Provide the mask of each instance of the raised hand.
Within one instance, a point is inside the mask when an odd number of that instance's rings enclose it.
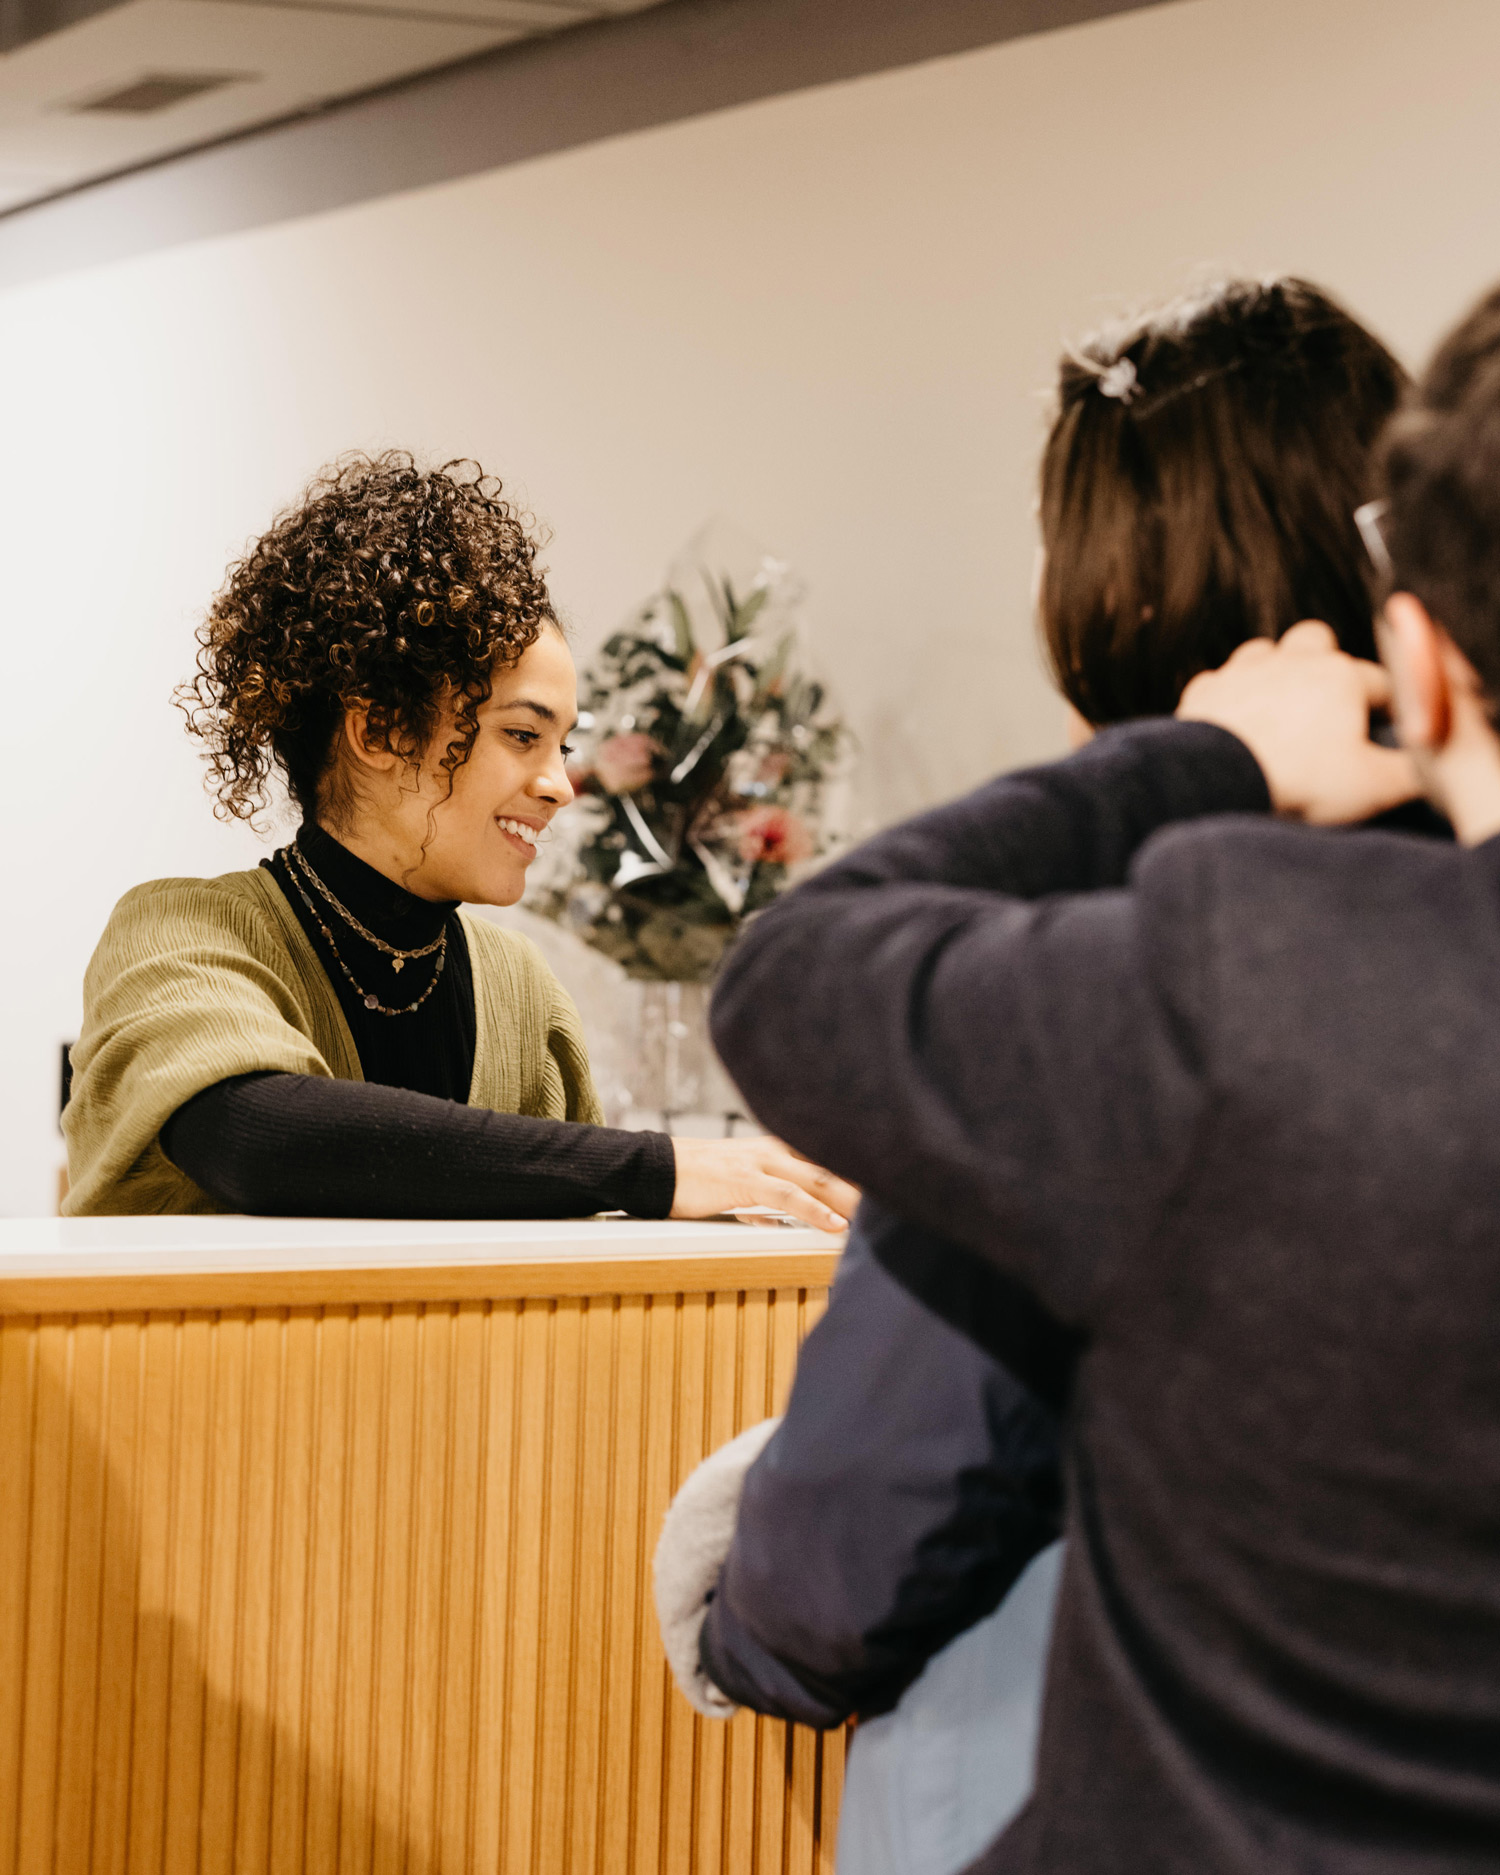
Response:
[[[1382,666],[1342,653],[1331,629],[1321,622],[1305,621],[1292,627],[1278,642],[1258,638],[1240,646],[1220,669],[1200,674],[1187,685],[1177,711],[1178,718],[1215,723],[1240,737],[1260,764],[1276,812],[1320,825],[1364,821],[1423,792],[1417,771],[1406,752],[1383,747],[1369,740],[1369,712],[1389,706],[1391,681]]]

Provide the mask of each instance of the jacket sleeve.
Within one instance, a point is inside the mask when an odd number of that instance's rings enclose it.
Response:
[[[753,924],[729,958],[713,1006],[714,1041],[757,1116],[779,1136],[921,1226],[953,1239],[1027,1285],[1063,1324],[1086,1328],[1101,1271],[1148,1229],[1185,1164],[1205,1098],[1198,1053],[1202,959],[1193,952],[1192,866],[1157,869],[1165,899],[1143,912],[1142,893],[1123,885],[1135,853],[1156,829],[1178,820],[1269,805],[1259,768],[1239,740],[1209,725],[1162,722],[1109,732],[1069,760],[990,784],[975,795],[879,837],[789,895]]]
[[[745,1481],[734,1538],[699,1640],[707,1677],[739,1704],[822,1727],[887,1710],[938,1649],[993,1609],[1034,1555],[1059,1534],[1058,1426],[1052,1413],[1000,1365],[914,1299],[875,1259],[871,1243],[882,1232],[909,1228],[868,1202],[860,1211],[825,1314],[803,1347],[787,1415]]]

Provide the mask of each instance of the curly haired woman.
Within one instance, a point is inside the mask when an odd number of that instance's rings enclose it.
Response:
[[[605,1209],[687,1217],[763,1203],[837,1229],[854,1203],[853,1191],[771,1140],[689,1141],[602,1127],[576,1010],[531,943],[458,907],[517,902],[540,837],[573,796],[563,768],[576,711],[575,670],[522,517],[475,464],[424,471],[396,453],[337,464],[234,565],[199,634],[198,674],[178,698],[204,748],[221,815],[251,821],[279,775],[303,819],[295,838],[257,868],[212,879],[164,879],[135,888],[117,905],[85,976],[85,1016],[67,1114],[71,1214],[207,1212],[356,1216],[577,1216]]]

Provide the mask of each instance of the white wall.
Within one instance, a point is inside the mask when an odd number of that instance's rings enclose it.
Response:
[[[866,744],[866,811],[888,819],[1059,744],[1056,710],[1038,672],[1028,611],[1031,475],[1059,337],[1211,266],[1305,271],[1341,293],[1413,357],[1500,268],[1499,9],[1489,0],[1178,0],[1177,4],[667,128],[442,187],[25,288],[0,298],[5,717],[0,773],[6,909],[0,924],[5,1079],[0,1084],[0,1213],[50,1209],[58,1152],[53,1115],[56,1042],[77,1029],[80,973],[113,899],[140,878],[245,864],[260,848],[248,834],[215,826],[166,695],[188,666],[192,626],[229,556],[324,459],[347,447],[399,443],[442,457],[471,452],[514,483],[555,531],[554,582],[587,647],[655,583],[667,558],[710,512],[730,514],[807,572],[815,644]]]

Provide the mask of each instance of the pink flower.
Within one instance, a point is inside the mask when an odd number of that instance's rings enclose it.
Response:
[[[641,732],[613,736],[604,741],[595,752],[594,772],[603,787],[612,794],[630,793],[648,784],[653,776],[658,746],[650,736]]]
[[[741,859],[748,863],[764,863],[791,866],[812,856],[815,846],[811,832],[800,818],[785,808],[769,806],[746,809],[734,817],[734,831]]]

